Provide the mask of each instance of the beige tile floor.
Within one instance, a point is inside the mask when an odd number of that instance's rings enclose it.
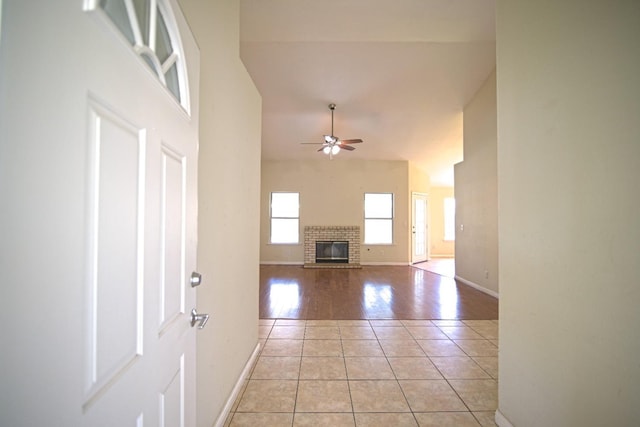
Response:
[[[413,264],[413,267],[418,268],[447,277],[454,278],[455,276],[455,258],[432,258],[428,261],[426,261],[415,264]]]
[[[333,427],[350,426],[496,426],[493,420],[497,404],[498,364],[498,320],[459,321],[397,320],[320,321],[290,320],[260,320],[261,352],[225,424],[230,427],[247,426],[329,426]]]

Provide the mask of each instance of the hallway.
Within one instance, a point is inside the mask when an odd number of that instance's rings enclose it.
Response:
[[[261,352],[227,420],[226,426],[477,426],[496,426],[493,420],[497,402],[498,368],[498,335],[497,300],[442,276],[410,267],[365,267],[360,270],[308,270],[291,266],[261,266],[260,328]],[[408,313],[424,316],[435,313],[447,315],[447,319],[401,319],[395,317]],[[420,294],[419,304],[428,307],[420,310],[406,301]],[[267,313],[287,315],[291,318],[264,318]],[[322,313],[334,319],[313,319]],[[485,312],[489,318],[474,318]]]

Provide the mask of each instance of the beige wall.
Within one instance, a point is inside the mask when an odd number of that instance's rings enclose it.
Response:
[[[260,258],[263,263],[304,263],[302,233],[305,225],[357,225],[363,227],[363,205],[365,192],[394,192],[394,245],[362,245],[361,250],[361,263],[392,264],[407,264],[409,260],[409,183],[408,161],[368,161],[339,158],[332,160],[319,155],[320,159],[311,161],[262,161],[261,230]],[[297,245],[269,245],[270,228],[269,221],[269,211],[270,193],[277,191],[300,192],[300,223],[301,243]]]
[[[201,98],[199,176],[198,267],[203,276],[203,283],[198,289],[198,310],[212,315],[206,328],[198,332],[197,367],[197,426],[210,427],[220,414],[257,343],[259,259],[260,162],[261,98],[239,59],[238,38],[239,11],[237,1],[213,1],[181,0],[181,4],[201,49]]]
[[[432,187],[428,195],[429,225],[430,257],[450,257],[454,256],[454,241],[444,241],[444,199],[448,197],[454,197],[454,187]]]
[[[529,426],[640,426],[640,333],[640,261],[640,120],[640,1],[528,1],[498,0],[497,5],[497,69],[500,299],[500,351],[499,412],[500,425]]]
[[[431,186],[430,182],[430,178],[427,172],[418,167],[413,163],[409,162],[408,166],[409,170],[409,188],[410,192],[424,193],[428,193]]]
[[[456,230],[455,252],[456,256],[456,276],[466,282],[495,295],[499,292],[498,281],[498,213],[497,178],[497,144],[496,75],[494,71],[464,109],[464,161],[455,166]]]

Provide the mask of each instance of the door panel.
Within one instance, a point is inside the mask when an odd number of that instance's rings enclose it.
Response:
[[[87,233],[88,239],[86,292],[88,296],[87,309],[89,332],[85,350],[88,356],[87,373],[87,399],[91,398],[119,376],[134,359],[142,354],[142,312],[139,303],[143,288],[143,260],[141,256],[143,248],[140,232],[143,224],[144,199],[141,184],[144,180],[144,133],[96,101],[91,99],[89,119],[89,154],[88,165],[90,186],[87,196],[89,215]]]
[[[165,427],[184,427],[185,418],[182,409],[184,406],[184,375],[183,366],[184,358],[180,357],[180,366],[173,376],[168,384],[163,388],[159,398],[159,412],[161,416],[159,425]]]
[[[171,7],[184,48],[172,52],[186,60],[189,82],[179,101],[190,100],[189,109],[181,104],[102,11],[83,11],[83,1],[69,0],[27,2],[12,0],[3,2],[0,56],[0,193],[3,203],[0,225],[0,282],[13,285],[0,287],[0,300],[13,302],[0,312],[0,322],[12,326],[2,331],[3,361],[0,367],[0,381],[11,393],[0,395],[1,423],[13,426],[60,425],[73,427],[118,426],[195,426],[195,328],[190,327],[190,311],[196,303],[195,289],[188,285],[190,273],[196,270],[198,105],[199,50],[175,0],[162,1],[164,9]]]
[[[162,202],[161,207],[162,253],[161,308],[160,318],[161,324],[161,332],[175,319],[186,312],[185,304],[185,282],[186,274],[185,270],[186,248],[184,214],[186,210],[184,190],[186,185],[186,161],[185,156],[174,151],[163,144],[162,149]]]

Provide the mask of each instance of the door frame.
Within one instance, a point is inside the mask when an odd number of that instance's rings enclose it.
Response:
[[[430,219],[429,212],[429,202],[427,193],[413,192],[411,194],[411,264],[427,261],[430,259],[429,242],[429,223]],[[416,249],[417,243],[415,226],[416,228],[416,200],[423,199],[425,202],[425,228],[424,233],[425,237],[424,241],[425,247],[425,253],[423,257],[416,256]]]

